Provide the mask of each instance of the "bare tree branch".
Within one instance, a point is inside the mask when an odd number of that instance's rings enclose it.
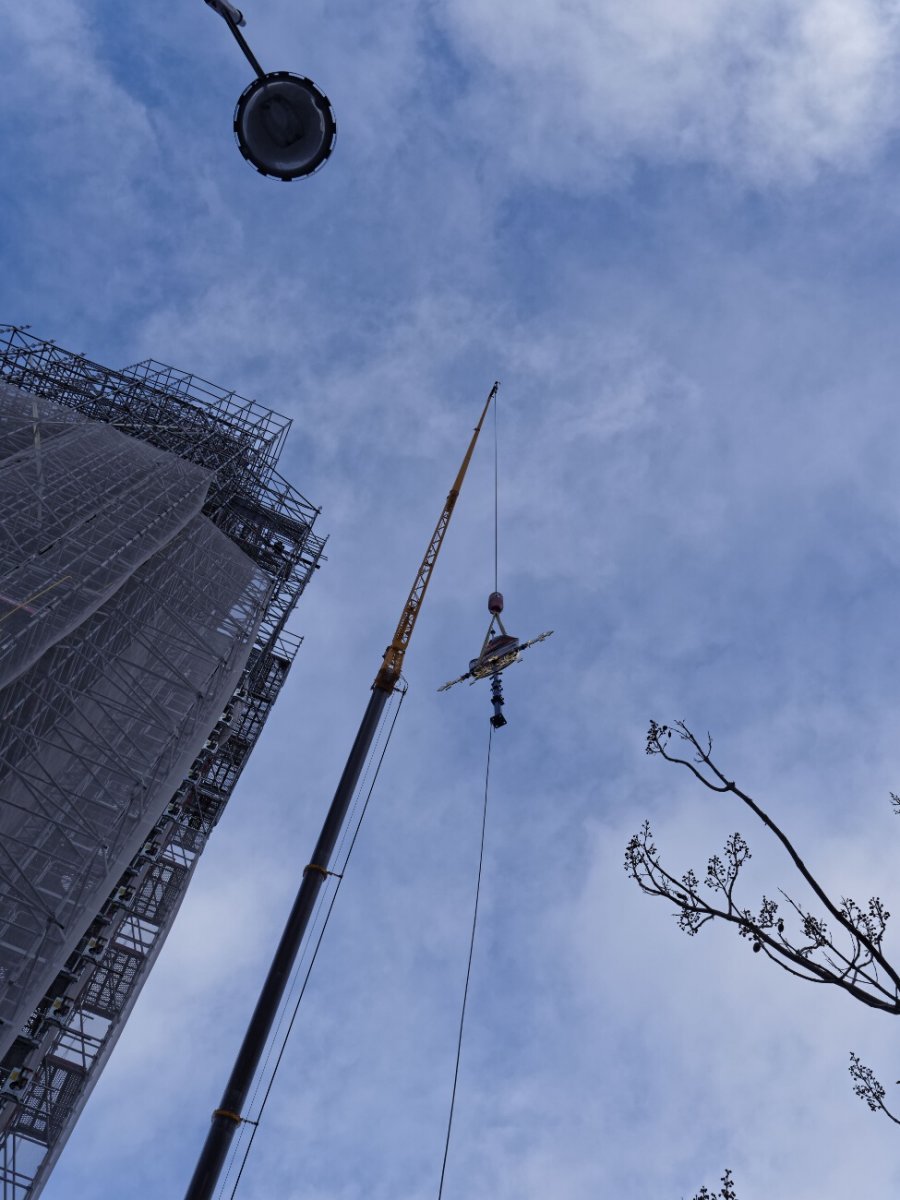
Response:
[[[670,727],[651,722],[647,737],[647,754],[658,754],[668,762],[685,767],[710,791],[734,794],[774,834],[824,910],[823,917],[806,909],[779,888],[790,910],[781,915],[779,902],[764,895],[757,911],[739,905],[734,896],[739,873],[752,856],[747,843],[738,832],[728,837],[722,854],[709,857],[702,890],[697,874],[690,869],[679,877],[664,868],[647,821],[626,847],[625,868],[645,893],[667,899],[675,908],[679,927],[693,937],[707,922],[718,919],[737,927],[738,933],[785,971],[807,981],[837,986],[868,1007],[900,1015],[900,975],[883,953],[882,945],[889,914],[879,896],[870,899],[865,908],[848,896],[835,903],[818,882],[786,834],[754,800],[725,775],[712,759],[712,739],[708,734],[702,743],[682,721]],[[689,748],[689,757],[673,752],[672,737]],[[895,805],[900,812],[900,798],[895,798]]]
[[[894,1123],[900,1125],[900,1119],[891,1112],[884,1103],[885,1089],[869,1067],[863,1064],[857,1055],[851,1051],[850,1055],[851,1061],[850,1074],[854,1081],[854,1093],[866,1102],[871,1111],[876,1112],[881,1111]]]
[[[693,1198],[693,1200],[737,1200],[737,1194],[734,1186],[730,1169],[726,1169],[721,1179],[722,1188],[720,1192],[710,1192],[704,1185],[697,1194]]]
[[[670,726],[651,721],[647,736],[646,752],[686,769],[711,792],[734,794],[777,838],[824,911],[823,915],[812,913],[779,888],[787,907],[781,916],[778,902],[763,895],[758,911],[740,907],[734,896],[738,875],[751,857],[748,845],[738,832],[727,838],[723,854],[709,857],[703,891],[693,869],[678,877],[663,866],[648,822],[628,841],[624,868],[644,892],[667,900],[675,907],[678,926],[693,937],[707,922],[718,919],[736,926],[739,934],[750,941],[754,952],[761,952],[788,973],[806,981],[837,986],[866,1006],[896,1015],[900,1014],[900,975],[884,954],[883,941],[890,914],[879,897],[872,897],[864,907],[845,895],[837,903],[827,894],[799,854],[789,837],[749,795],[737,786],[713,761],[711,736],[701,742],[683,721]],[[872,1070],[851,1052],[850,1072],[855,1092],[873,1112],[881,1112],[897,1125],[900,1120],[885,1104],[885,1089]],[[735,1200],[729,1171],[725,1174],[720,1198],[703,1187],[694,1200]],[[890,793],[894,811],[900,816],[900,794]],[[673,736],[676,744],[686,744],[687,755],[672,751]]]

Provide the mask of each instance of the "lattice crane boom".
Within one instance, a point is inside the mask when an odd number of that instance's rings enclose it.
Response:
[[[391,693],[399,680],[406,651],[448,526],[481,430],[489,408],[499,389],[499,382],[495,382],[489,394],[454,483],[448,495],[397,626],[392,642],[386,649],[381,666],[372,687]]]

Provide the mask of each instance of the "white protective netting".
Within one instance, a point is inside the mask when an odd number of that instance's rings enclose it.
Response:
[[[35,662],[46,649],[88,617],[128,578],[132,571],[174,536],[202,507],[209,486],[210,472],[51,402],[0,384],[0,689]]]
[[[36,490],[25,476],[36,469],[31,397],[17,394],[28,410],[0,427],[0,574],[39,589],[39,560],[53,561],[42,582],[61,572],[70,576],[72,588],[58,588],[57,605],[17,607],[13,637],[0,622],[0,665],[10,680],[0,691],[0,1054],[13,1039],[133,857],[186,772],[239,680],[271,591],[271,580],[198,510],[205,492],[205,471],[94,422],[55,414],[40,400],[42,485]],[[34,573],[15,575],[18,563]]]

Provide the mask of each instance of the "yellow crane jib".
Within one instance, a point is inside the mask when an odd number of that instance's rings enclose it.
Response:
[[[405,654],[448,526],[482,427],[491,403],[495,398],[499,389],[499,382],[495,382],[489,394],[453,485],[448,495],[402,613],[392,641],[385,651],[382,663],[373,683],[373,689],[392,693],[400,678]]]

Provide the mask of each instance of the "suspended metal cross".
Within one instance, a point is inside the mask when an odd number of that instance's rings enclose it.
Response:
[[[457,678],[442,685],[438,690],[442,692],[467,679],[473,684],[480,679],[491,678],[491,695],[494,711],[490,723],[497,729],[507,723],[502,713],[503,698],[500,674],[508,667],[520,661],[522,652],[552,635],[553,631],[546,631],[534,638],[523,642],[506,631],[500,615],[503,609],[503,596],[498,592],[493,592],[489,598],[488,607],[491,614],[491,620],[479,655],[470,661],[468,671]]]

